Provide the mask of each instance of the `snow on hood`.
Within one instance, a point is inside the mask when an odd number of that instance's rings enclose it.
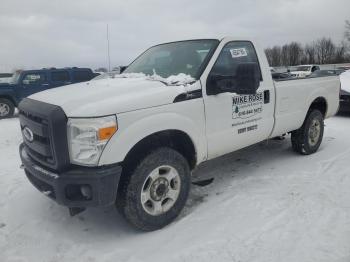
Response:
[[[195,82],[195,79],[189,75],[182,73],[181,73],[177,75],[172,75],[166,78],[162,77],[158,75],[154,72],[153,75],[146,75],[142,73],[125,73],[118,75],[115,76],[115,78],[141,78],[147,80],[159,81],[164,83],[167,85],[184,85],[189,84]]]
[[[131,74],[125,74],[112,79],[104,79],[65,86],[48,90],[32,95],[29,98],[60,106],[65,112],[68,117],[82,117],[107,115],[131,111],[139,109],[168,104],[172,103],[175,97],[180,94],[186,92],[188,86],[193,86],[178,83],[186,83],[190,78],[182,76],[176,76],[160,80],[154,76],[150,76]],[[168,82],[175,86],[166,86]]]
[[[345,91],[350,93],[350,71],[347,71],[345,72],[340,75],[341,89]]]

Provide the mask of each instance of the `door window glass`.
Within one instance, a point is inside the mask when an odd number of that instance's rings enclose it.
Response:
[[[89,71],[74,71],[73,74],[73,78],[75,82],[80,82],[87,81],[91,80],[91,75]]]
[[[216,80],[222,78],[222,83],[217,84],[225,86],[229,86],[233,93],[237,85],[236,82],[237,70],[240,64],[245,63],[255,63],[259,64],[258,58],[254,47],[252,43],[248,41],[234,41],[226,44],[222,50],[215,63],[210,73],[210,76],[215,76]],[[260,66],[259,68],[259,73],[261,77]],[[210,85],[207,87],[210,88]]]
[[[251,42],[245,41],[234,41],[236,42],[231,42],[225,45],[220,54],[215,64],[212,69],[211,73],[214,74],[222,75],[235,76],[237,68],[240,63],[245,63],[252,62],[259,63],[257,55],[253,46]]]
[[[53,82],[66,82],[70,81],[69,73],[66,71],[55,71],[57,72],[52,72],[51,74],[51,78]]]
[[[23,84],[26,85],[39,84],[45,81],[45,74],[37,73],[30,73],[26,75],[25,75],[22,81]]]

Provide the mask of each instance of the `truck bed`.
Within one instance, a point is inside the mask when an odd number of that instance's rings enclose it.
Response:
[[[277,136],[297,129],[301,127],[305,118],[308,109],[314,100],[318,98],[324,98],[327,103],[327,108],[325,118],[327,118],[336,114],[339,106],[339,99],[340,85],[339,76],[328,76],[326,77],[322,77],[282,80],[274,82],[276,95],[275,98],[275,125],[271,137]],[[333,91],[337,89],[337,93]]]

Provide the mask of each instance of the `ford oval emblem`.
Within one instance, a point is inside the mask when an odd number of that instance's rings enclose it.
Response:
[[[23,135],[26,139],[27,140],[30,142],[32,142],[34,139],[34,135],[32,131],[28,127],[24,127],[23,132],[22,130]]]

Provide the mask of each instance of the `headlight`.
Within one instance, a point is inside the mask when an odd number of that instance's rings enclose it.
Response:
[[[109,140],[117,130],[117,123],[116,116],[106,116],[108,117],[92,118],[69,118],[67,128],[69,151],[70,159],[71,163],[89,166],[96,166],[103,151],[106,145]]]

